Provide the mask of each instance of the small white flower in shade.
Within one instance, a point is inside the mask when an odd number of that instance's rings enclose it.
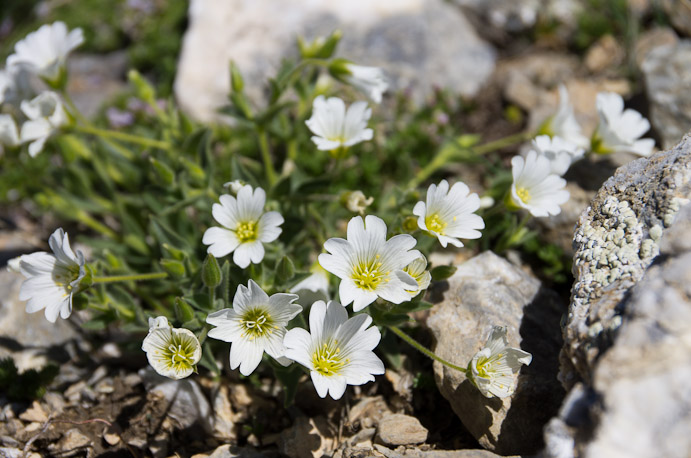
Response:
[[[20,137],[22,143],[27,142],[31,142],[29,146],[29,153],[32,158],[42,151],[45,143],[52,133],[61,126],[67,123],[68,118],[60,98],[55,92],[47,91],[42,93],[30,101],[22,101],[21,105],[21,109],[28,118],[22,126]]]
[[[362,141],[373,139],[373,130],[366,127],[371,115],[371,109],[367,107],[367,103],[363,101],[354,102],[348,109],[342,99],[335,97],[326,99],[321,95],[314,99],[312,117],[305,122],[308,127],[315,135],[311,138],[319,150],[339,152],[352,146]]]
[[[532,355],[522,350],[508,346],[508,341],[506,337],[507,331],[506,327],[494,326],[484,347],[474,356],[468,366],[467,376],[485,397],[490,398],[494,396],[502,398],[512,395],[515,389],[515,378],[522,364],[529,365],[532,360]]]
[[[585,150],[582,148],[557,136],[551,138],[547,135],[537,136],[532,142],[533,149],[550,161],[551,173],[561,176],[567,172],[572,163],[583,157]]]
[[[202,352],[200,342],[192,331],[182,328],[172,328],[164,315],[156,318],[149,318],[149,331],[142,344],[142,349],[147,355],[148,362],[158,374],[173,379],[178,380],[187,377],[196,371],[196,365],[201,358]]]
[[[568,92],[563,84],[559,86],[559,105],[556,113],[544,123],[539,132],[553,137],[558,136],[570,143],[582,148],[588,148],[590,141],[581,132],[581,128],[575,117],[573,107],[570,102]]]
[[[299,282],[290,289],[290,292],[299,295],[301,303],[312,303],[318,300],[328,300],[329,296],[329,282],[328,273],[316,262],[310,269],[311,275]]]
[[[349,319],[345,308],[336,301],[330,301],[327,306],[322,300],[313,304],[310,311],[309,322],[310,332],[301,328],[295,328],[288,331],[285,336],[286,356],[309,369],[312,381],[319,396],[323,398],[328,394],[334,399],[340,399],[344,393],[347,385],[361,385],[374,380],[374,375],[384,374],[385,370],[382,361],[372,352],[382,338],[377,326],[368,328],[372,320],[367,314],[361,314]]]
[[[480,208],[480,197],[475,193],[469,194],[469,187],[461,182],[457,182],[449,190],[449,183],[444,179],[438,185],[432,184],[428,189],[426,197],[426,203],[421,201],[416,204],[412,213],[418,217],[418,226],[423,230],[437,237],[442,246],[446,247],[449,243],[457,247],[462,247],[463,243],[458,238],[475,239],[482,237],[479,230],[485,227],[483,219],[473,213]]]
[[[245,185],[238,192],[236,197],[229,195],[219,196],[220,204],[214,204],[212,208],[213,218],[224,227],[211,227],[205,231],[202,242],[210,247],[206,250],[215,257],[220,258],[234,251],[233,260],[240,268],[245,268],[251,263],[257,264],[261,262],[265,253],[263,244],[275,241],[283,230],[279,227],[285,220],[278,212],[272,211],[264,213],[266,194],[263,189],[257,188],[253,191],[251,185]]]
[[[592,148],[595,153],[606,154],[623,151],[645,156],[650,155],[654,147],[655,141],[649,138],[641,139],[639,138],[650,129],[650,122],[634,109],[624,109],[624,102],[621,96],[615,93],[607,92],[596,94],[596,104],[600,122],[592,140]]]
[[[7,114],[0,114],[0,145],[11,147],[17,146],[20,142],[18,129],[16,124],[14,120],[11,115]]]
[[[9,56],[7,60],[8,67],[19,66],[28,70],[40,76],[50,83],[56,84],[60,81],[65,70],[65,65],[68,54],[84,42],[83,31],[79,28],[69,31],[63,22],[58,21],[52,24],[43,25],[37,30],[29,34],[15,45],[15,53]]]
[[[326,270],[341,278],[339,289],[340,299],[344,306],[353,303],[353,310],[357,312],[372,303],[379,297],[387,301],[397,304],[410,300],[410,290],[417,290],[418,285],[414,278],[402,270],[422,254],[417,250],[413,250],[417,240],[406,234],[397,235],[386,241],[387,227],[383,220],[373,215],[369,215],[364,219],[359,216],[352,218],[347,225],[347,240],[339,238],[331,238],[325,242],[324,247],[329,253],[319,254],[319,263]]]
[[[21,256],[19,262],[20,271],[26,278],[20,289],[19,300],[27,301],[26,310],[30,314],[45,308],[46,319],[51,322],[55,322],[58,316],[65,319],[70,316],[72,309],[72,300],[74,292],[78,289],[80,282],[86,274],[84,255],[79,251],[73,252],[70,246],[68,236],[60,227],[49,237],[49,245],[53,253],[39,252]]]
[[[291,303],[299,297],[293,294],[278,293],[269,297],[254,281],[250,280],[248,286],[239,285],[233,300],[233,308],[227,308],[208,315],[206,322],[214,326],[208,333],[209,337],[231,343],[230,352],[230,369],[240,368],[240,373],[246,376],[252,373],[259,364],[265,352],[282,364],[288,366],[291,362],[285,355],[283,340],[288,322],[301,312],[302,306]]]
[[[415,297],[421,292],[427,289],[431,281],[431,276],[430,272],[426,270],[427,266],[427,260],[424,255],[423,254],[405,267],[403,270],[416,280],[419,289],[409,291],[411,297]]]
[[[520,208],[528,210],[534,217],[545,217],[551,215],[556,215],[561,212],[560,205],[569,200],[569,192],[563,189],[566,185],[566,181],[557,175],[551,173],[550,161],[545,157],[539,155],[534,151],[529,151],[526,157],[516,156],[511,159],[513,180],[510,192],[506,200],[507,206],[514,211]]]
[[[364,214],[365,210],[373,203],[374,199],[375,198],[371,197],[367,198],[363,192],[359,190],[354,191],[348,191],[342,194],[341,201],[346,208],[348,210],[354,213]]]
[[[388,82],[382,69],[376,67],[362,66],[349,63],[344,66],[347,71],[342,77],[345,81],[363,93],[375,103],[381,103],[382,95],[388,88]]]

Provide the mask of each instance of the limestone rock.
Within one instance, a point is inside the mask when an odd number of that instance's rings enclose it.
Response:
[[[435,362],[434,368],[437,385],[465,426],[483,447],[500,454],[534,454],[542,447],[542,428],[557,411],[564,394],[556,378],[558,367],[558,355],[562,342],[559,323],[565,308],[554,293],[543,288],[536,278],[491,252],[485,252],[460,265],[447,284],[436,285],[441,291],[431,291],[432,297],[443,293],[443,300],[434,307],[427,323],[434,335],[436,342],[435,351],[439,356],[463,367],[485,343],[492,326],[501,325],[508,327],[508,339],[510,344],[533,354],[532,364],[521,369],[515,394],[507,399],[486,398],[460,373]]]
[[[688,380],[691,375],[691,359],[688,352],[691,347],[691,246],[688,235],[691,228],[691,204],[686,204],[679,212],[671,226],[665,230],[659,243],[660,256],[648,267],[642,279],[618,303],[622,321],[613,344],[596,362],[592,376],[592,385],[588,387],[578,384],[571,393],[559,417],[552,420],[546,430],[547,456],[569,458],[576,456],[639,457],[660,456],[686,458],[691,450],[691,399],[689,395]]]
[[[486,450],[477,450],[469,449],[452,451],[446,450],[429,450],[407,449],[399,452],[398,449],[394,451],[380,445],[375,444],[374,446],[377,452],[381,453],[385,458],[499,458],[500,456]]]
[[[459,9],[441,0],[379,0],[374,4],[368,1],[337,0],[326,2],[316,2],[308,0],[284,0],[278,8],[273,0],[193,0],[190,5],[188,30],[185,36],[175,84],[175,92],[180,105],[195,118],[206,120],[216,118],[216,109],[224,104],[229,90],[229,59],[235,60],[244,77],[248,94],[253,101],[262,101],[267,78],[274,75],[283,58],[297,56],[296,37],[302,35],[309,39],[330,34],[335,28],[345,31],[337,54],[359,64],[382,67],[391,80],[392,89],[410,89],[413,96],[419,100],[431,93],[434,87],[450,87],[468,96],[478,92],[494,69],[495,52],[493,48],[480,39]]]
[[[157,375],[151,368],[140,370],[140,375],[144,381],[149,396],[159,397],[168,403],[167,416],[175,422],[175,426],[181,429],[189,428],[195,425],[201,426],[203,430],[209,433],[213,432],[213,419],[210,405],[197,383],[193,379],[173,380]]]
[[[662,5],[664,9],[675,28],[687,36],[691,36],[691,3],[687,0],[662,0]]]
[[[539,16],[557,20],[567,26],[575,24],[578,12],[582,7],[577,0],[515,0],[511,1],[499,0],[454,0],[456,4],[460,5],[466,10],[474,14],[477,21],[506,33],[517,32],[532,28],[536,23]]]
[[[309,418],[301,416],[296,418],[295,422],[293,426],[281,432],[278,443],[280,452],[292,458],[304,458],[311,457],[318,458],[331,452],[334,449],[336,432],[324,417]]]
[[[375,396],[373,397],[366,397],[361,400],[349,410],[348,420],[350,424],[356,424],[362,428],[368,428],[376,426],[383,417],[391,413],[391,411],[383,397],[384,396]]]
[[[593,44],[587,51],[584,62],[587,69],[592,73],[597,74],[608,70],[616,72],[617,68],[624,62],[625,54],[625,50],[612,35],[607,34],[602,37]]]
[[[377,431],[377,440],[385,445],[391,445],[395,446],[402,445],[418,444],[427,441],[428,430],[422,426],[417,418],[401,414],[391,414],[384,417],[379,423]]]
[[[674,30],[666,27],[657,27],[643,32],[637,40],[634,47],[634,55],[637,65],[640,67],[650,52],[660,47],[667,45],[675,45],[680,41]]]
[[[21,274],[7,271],[0,267],[0,334],[7,343],[0,346],[0,359],[11,355],[20,371],[31,369],[41,369],[54,355],[63,355],[65,344],[77,336],[75,329],[64,320],[58,319],[54,324],[47,321],[43,311],[30,314],[25,311],[26,301],[19,301],[18,294],[24,279]],[[16,325],[21,322],[21,326]]]
[[[215,449],[208,457],[211,458],[261,458],[266,456],[250,447],[242,447],[230,445],[226,444],[227,445],[222,445]]]
[[[665,227],[669,227],[677,211],[689,198],[691,191],[691,138],[687,137],[674,149],[634,161],[620,168],[602,187],[591,204],[581,216],[577,225],[574,240],[575,254],[573,268],[575,280],[564,335],[564,347],[560,356],[561,362],[560,379],[567,389],[580,378],[589,384],[592,377],[592,368],[599,355],[611,345],[612,333],[621,325],[621,302],[628,289],[642,278],[645,271],[659,251],[659,241]]]
[[[661,46],[648,53],[641,66],[644,75],[647,96],[651,106],[650,111],[650,121],[661,137],[662,145],[665,149],[671,148],[678,143],[685,134],[691,131],[691,95],[688,90],[691,85],[691,39],[680,40],[677,44]]]

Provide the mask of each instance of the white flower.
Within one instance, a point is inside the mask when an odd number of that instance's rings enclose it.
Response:
[[[45,91],[30,101],[22,101],[21,105],[21,109],[29,119],[22,125],[20,137],[22,143],[27,142],[32,142],[29,146],[29,153],[31,157],[35,157],[40,152],[41,152],[46,141],[55,130],[66,123],[68,119],[61,100],[59,96],[54,92],[50,91]]]
[[[417,290],[418,285],[414,278],[402,270],[422,254],[417,250],[413,250],[417,240],[406,234],[397,235],[386,241],[387,227],[383,220],[373,215],[367,215],[364,221],[360,216],[352,218],[347,225],[347,240],[339,238],[331,238],[325,242],[324,247],[329,253],[319,254],[319,263],[323,268],[341,278],[339,289],[340,299],[344,306],[353,303],[353,310],[358,312],[380,297],[387,301],[398,304],[410,300],[409,290]]]
[[[382,362],[372,351],[380,342],[381,334],[376,326],[368,328],[372,320],[367,314],[361,314],[349,319],[344,307],[335,301],[330,301],[327,306],[322,300],[312,304],[309,319],[310,332],[300,328],[291,329],[285,334],[284,344],[286,348],[286,356],[309,369],[312,381],[319,396],[323,398],[328,394],[334,399],[340,399],[344,393],[347,385],[361,385],[374,380],[373,375],[384,374],[385,370]]]
[[[279,227],[285,220],[278,212],[273,211],[264,213],[264,206],[266,199],[266,192],[259,187],[253,191],[251,185],[245,185],[237,192],[237,198],[230,195],[222,195],[219,199],[221,204],[214,204],[212,208],[213,218],[224,227],[211,227],[205,231],[202,242],[209,246],[207,251],[215,257],[220,258],[234,251],[233,260],[241,269],[247,267],[251,263],[261,263],[265,253],[263,244],[275,241],[283,230]]]
[[[545,157],[539,155],[534,151],[529,151],[526,157],[514,156],[511,161],[512,167],[513,182],[510,193],[507,197],[507,205],[512,209],[524,208],[536,217],[543,217],[560,214],[560,205],[569,200],[569,192],[563,189],[566,185],[566,181],[557,175],[551,173],[550,161]]]
[[[409,291],[411,297],[415,297],[421,292],[427,289],[431,281],[431,276],[430,272],[426,270],[427,266],[427,260],[423,254],[405,267],[403,270],[416,280],[419,289]]]
[[[467,376],[470,380],[480,391],[484,396],[489,398],[495,396],[501,398],[510,396],[515,390],[515,378],[522,364],[529,365],[532,360],[532,355],[522,350],[508,346],[508,341],[506,337],[507,331],[506,327],[494,326],[484,347],[475,355],[469,364]]]
[[[480,197],[475,193],[469,194],[469,187],[461,182],[457,182],[450,189],[447,180],[442,180],[438,185],[432,184],[428,189],[426,197],[426,203],[421,201],[416,204],[412,213],[418,217],[418,225],[422,230],[430,232],[434,236],[438,238],[442,246],[446,247],[448,243],[461,248],[464,244],[458,238],[473,239],[481,238],[481,233],[477,230],[485,228],[483,218],[472,213],[480,209]]]
[[[316,135],[311,138],[319,150],[328,151],[337,151],[345,149],[362,141],[373,139],[373,130],[366,127],[371,115],[371,110],[364,101],[359,101],[352,104],[347,110],[344,101],[336,97],[326,99],[321,95],[315,98],[313,105],[313,112],[311,118],[306,121],[306,125]]]
[[[241,374],[246,376],[252,373],[260,363],[264,351],[283,365],[288,365],[291,361],[285,357],[285,349],[283,342],[287,323],[303,310],[300,305],[291,303],[299,297],[293,294],[278,293],[269,297],[254,281],[250,280],[248,286],[239,285],[233,300],[233,308],[227,308],[208,315],[206,322],[217,327],[209,331],[208,336],[231,343],[230,354],[230,369],[236,369],[239,365]]]
[[[62,22],[58,21],[52,24],[41,26],[38,30],[29,34],[15,45],[15,53],[9,56],[7,60],[8,67],[17,66],[24,68],[42,77],[50,83],[58,84],[64,74],[66,58],[71,51],[83,43],[84,39],[82,30],[78,28],[68,32],[67,26]]]
[[[377,67],[361,66],[349,63],[344,66],[347,71],[342,78],[349,84],[361,91],[375,103],[381,103],[382,95],[388,88],[388,82],[382,70]]]
[[[551,138],[547,135],[539,135],[532,142],[533,148],[541,155],[545,157],[550,161],[551,173],[561,176],[565,174],[572,163],[583,157],[585,150],[582,148],[557,136]]]
[[[616,93],[606,92],[597,94],[596,99],[596,104],[600,120],[599,125],[593,137],[593,149],[595,153],[604,154],[621,151],[634,153],[643,156],[650,155],[656,142],[650,138],[638,139],[651,128],[649,121],[636,111],[631,109],[624,110],[624,103],[622,97]]]
[[[79,251],[73,252],[70,246],[68,236],[60,227],[50,236],[49,244],[53,254],[45,252],[38,252],[21,256],[19,263],[20,271],[26,278],[20,289],[19,300],[27,301],[26,312],[33,313],[45,308],[46,319],[51,322],[55,322],[59,314],[64,320],[70,316],[72,309],[72,297],[86,273],[84,255]]]
[[[341,201],[346,208],[348,210],[354,213],[358,213],[362,215],[368,206],[370,206],[373,202],[375,198],[372,197],[367,198],[363,192],[359,190],[354,191],[349,191],[344,193],[341,197]]]
[[[7,114],[0,114],[0,145],[3,145],[11,147],[17,146],[20,143],[18,130],[15,122],[11,115]]]
[[[559,92],[560,100],[558,109],[554,116],[547,120],[540,129],[542,133],[549,135],[551,137],[558,136],[570,143],[582,148],[588,148],[590,141],[581,132],[580,126],[575,118],[573,106],[570,104],[568,92],[563,84],[559,86]]]
[[[328,273],[316,262],[310,269],[311,275],[299,282],[290,289],[290,292],[299,295],[301,303],[312,303],[318,300],[328,300],[329,296],[329,282]]]
[[[142,344],[142,350],[146,352],[148,361],[157,373],[166,377],[177,380],[187,377],[196,371],[196,365],[201,358],[202,352],[200,343],[194,333],[187,329],[181,328],[172,328],[164,315],[156,318],[149,318],[149,331]]]

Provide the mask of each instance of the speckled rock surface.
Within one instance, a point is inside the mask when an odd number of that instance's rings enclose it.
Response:
[[[691,131],[691,93],[687,90],[691,85],[691,39],[680,40],[677,44],[661,46],[648,53],[641,66],[644,76],[647,96],[650,103],[650,121],[660,136],[663,148],[670,148],[677,144],[685,134]]]
[[[574,236],[574,260],[573,269],[575,280],[564,335],[564,347],[560,356],[561,362],[560,379],[567,389],[579,380],[591,383],[593,366],[599,355],[611,345],[613,333],[621,324],[623,310],[621,302],[628,290],[643,277],[645,271],[659,251],[659,242],[665,228],[669,226],[680,207],[689,200],[691,189],[691,138],[687,137],[673,149],[634,161],[620,168],[602,187],[591,204],[580,217]]]
[[[670,20],[676,29],[687,36],[691,36],[691,3],[687,0],[662,0],[661,3]]]
[[[256,102],[264,99],[267,79],[274,76],[283,58],[297,56],[296,35],[303,35],[308,39],[327,35],[338,28],[345,33],[336,53],[359,64],[381,66],[390,78],[393,89],[408,89],[413,97],[419,101],[433,92],[435,87],[448,87],[467,96],[474,94],[482,87],[494,69],[495,53],[493,48],[478,37],[473,27],[458,7],[441,0],[379,0],[374,3],[364,0],[335,0],[324,2],[305,0],[283,0],[279,9],[273,0],[193,0],[190,5],[190,24],[185,36],[175,83],[175,93],[181,106],[194,117],[204,120],[215,119],[217,109],[226,103],[229,86],[229,59],[235,60],[244,77],[247,94]]]
[[[593,371],[591,387],[578,383],[569,395],[559,416],[551,421],[546,430],[547,456],[565,458],[576,456],[593,457],[642,457],[660,456],[676,458],[688,457],[691,450],[691,398],[688,383],[691,373],[691,358],[688,353],[691,346],[691,243],[688,236],[691,230],[691,205],[687,204],[680,210],[671,226],[665,230],[659,243],[660,256],[648,267],[643,278],[633,287],[620,304],[622,322],[613,345],[598,360]]]
[[[509,344],[532,353],[534,361],[521,369],[515,394],[507,398],[485,398],[466,378],[464,374],[435,363],[435,379],[441,392],[466,427],[482,446],[499,454],[535,454],[542,446],[542,428],[549,419],[556,414],[564,393],[556,378],[558,367],[558,353],[562,344],[559,323],[565,308],[554,293],[543,288],[535,277],[491,252],[484,252],[459,266],[455,274],[445,282],[435,286],[440,290],[432,292],[433,301],[438,293],[442,295],[441,301],[434,307],[427,322],[436,340],[435,353],[464,368],[475,353],[482,348],[493,325],[507,326]]]

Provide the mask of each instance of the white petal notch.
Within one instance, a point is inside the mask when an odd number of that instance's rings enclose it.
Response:
[[[241,374],[248,376],[257,368],[265,352],[285,367],[293,361],[286,358],[283,342],[288,322],[302,311],[302,306],[292,303],[299,298],[294,294],[279,293],[269,296],[253,281],[249,280],[248,286],[239,285],[233,300],[233,306],[207,315],[206,322],[215,327],[208,332],[208,337],[231,343],[229,360],[231,369],[239,369]]]
[[[409,274],[404,271],[405,267],[422,255],[419,251],[413,249],[417,242],[413,237],[407,234],[396,235],[387,240],[387,227],[382,219],[372,215],[368,215],[364,218],[357,216],[351,219],[347,227],[347,239],[331,238],[325,242],[324,247],[327,252],[319,255],[319,263],[324,269],[340,278],[339,295],[341,303],[345,306],[352,303],[354,312],[360,311],[379,298],[397,304],[410,300],[410,291],[417,291],[419,287],[417,281]]]
[[[485,228],[484,220],[478,215],[474,214],[480,207],[480,197],[475,193],[470,193],[468,186],[461,182],[456,182],[450,189],[447,180],[442,180],[438,185],[434,184],[430,185],[428,189],[425,202],[420,201],[415,206],[412,213],[418,217],[418,227],[424,231],[437,238],[444,248],[449,244],[459,247],[464,246],[460,239],[476,239],[481,237],[480,230]]]
[[[327,304],[322,301],[313,303],[310,311],[309,322],[310,331],[300,328],[291,329],[285,334],[284,342],[287,357],[309,369],[312,381],[319,396],[324,398],[328,395],[337,400],[342,397],[348,385],[361,385],[374,380],[374,375],[383,375],[385,371],[383,363],[373,352],[382,337],[377,326],[369,327],[373,320],[367,314],[361,314],[349,319],[345,308],[336,301],[331,301]]]
[[[250,263],[257,264],[263,260],[265,252],[263,244],[274,242],[282,232],[280,225],[284,222],[284,218],[276,211],[264,212],[266,197],[265,191],[261,188],[252,189],[251,185],[245,185],[240,188],[236,196],[226,194],[219,197],[220,203],[212,205],[212,215],[222,227],[211,227],[205,231],[202,241],[205,245],[209,245],[207,252],[218,258],[233,253],[233,262],[241,268],[247,268]]]

